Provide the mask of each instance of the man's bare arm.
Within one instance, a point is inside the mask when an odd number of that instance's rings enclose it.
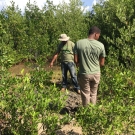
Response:
[[[50,67],[52,67],[54,62],[57,58],[59,53],[57,52],[56,52],[50,64]]]
[[[77,54],[74,54],[74,61],[76,64],[77,66],[79,63],[79,59]]]
[[[105,60],[105,58],[104,57],[100,57],[99,60],[100,67],[103,66],[104,66]]]

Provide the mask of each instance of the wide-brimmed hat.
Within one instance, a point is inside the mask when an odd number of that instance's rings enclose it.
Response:
[[[68,41],[70,37],[69,37],[65,34],[61,34],[59,38],[60,41]]]

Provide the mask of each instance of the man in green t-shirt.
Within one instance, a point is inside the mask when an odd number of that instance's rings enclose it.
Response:
[[[74,55],[75,63],[79,66],[78,79],[81,90],[82,105],[85,106],[89,104],[90,102],[94,104],[96,104],[97,96],[97,91],[100,80],[100,67],[104,65],[105,57],[105,51],[104,46],[101,42],[97,41],[99,39],[100,33],[101,32],[99,28],[95,26],[94,26],[89,30],[89,34],[88,38],[77,41],[76,45],[75,46],[75,57]]]
[[[72,81],[72,82],[74,86],[74,88],[79,95],[80,93],[80,88],[78,84],[76,73],[74,59],[74,48],[75,44],[71,41],[69,40],[70,36],[69,38],[66,34],[61,34],[59,39],[61,42],[58,46],[57,50],[50,64],[50,67],[52,67],[54,62],[57,58],[60,52],[61,52],[61,62],[62,78],[62,89],[60,90],[64,91],[66,89],[67,85],[67,72],[69,71]]]

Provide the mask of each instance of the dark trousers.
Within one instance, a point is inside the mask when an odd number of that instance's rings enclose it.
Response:
[[[73,84],[75,89],[78,90],[80,90],[80,88],[78,84],[76,72],[75,67],[75,63],[73,62],[63,62],[61,63],[62,77],[62,87],[65,88],[67,87],[67,72],[69,71],[72,81]]]

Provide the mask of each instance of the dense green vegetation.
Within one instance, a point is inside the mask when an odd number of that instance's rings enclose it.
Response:
[[[59,119],[59,113],[64,105],[65,97],[61,96],[55,84],[50,84],[52,72],[47,72],[42,68],[53,53],[58,43],[58,37],[61,33],[65,33],[71,37],[72,41],[76,42],[79,39],[87,37],[88,28],[95,24],[102,30],[100,41],[104,43],[107,54],[105,66],[102,69],[102,74],[101,81],[98,93],[98,102],[96,106],[91,105],[86,108],[80,108],[74,116],[82,128],[84,134],[92,135],[101,134],[107,135],[110,134],[114,135],[118,134],[135,134],[135,89],[135,74],[134,70],[135,64],[135,40],[135,0],[110,0],[106,1],[100,0],[98,4],[94,6],[92,11],[83,12],[82,8],[83,4],[80,0],[70,0],[70,4],[63,3],[55,7],[53,3],[48,0],[41,10],[34,2],[33,4],[27,3],[24,13],[17,7],[13,1],[10,6],[0,11],[0,69],[0,96],[1,100],[0,105],[0,129],[1,134],[28,135],[37,135],[37,124],[42,123],[45,125],[46,133],[50,135],[54,135],[56,130],[60,128],[65,122],[70,121],[72,116],[66,115],[61,119]],[[29,61],[34,61],[41,67],[25,75],[22,73],[22,77],[17,76],[13,77],[8,73],[8,68],[23,60]]]

